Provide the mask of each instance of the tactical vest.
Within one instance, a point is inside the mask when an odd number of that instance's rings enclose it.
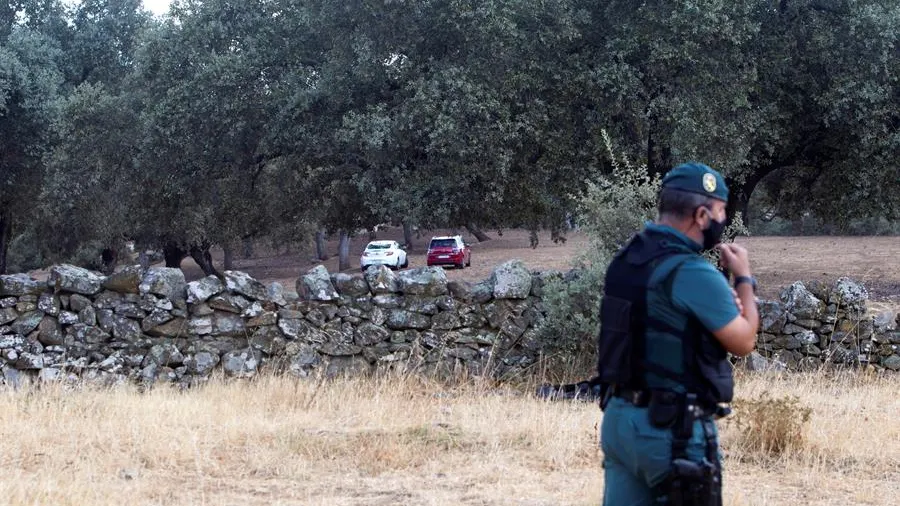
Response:
[[[684,328],[678,328],[652,317],[648,310],[647,296],[651,288],[665,290],[666,300],[670,302],[675,271],[687,260],[698,258],[697,253],[668,237],[665,233],[648,229],[633,237],[629,244],[616,255],[607,271],[601,309],[601,328],[598,340],[598,379],[604,384],[632,390],[648,390],[647,377],[650,373],[666,378],[679,385],[683,391],[697,394],[701,403],[712,406],[716,404],[731,402],[733,394],[733,380],[726,352],[715,337],[692,315],[688,315],[687,324]],[[649,361],[647,350],[653,349],[654,343],[647,333],[648,329],[653,329],[653,334],[663,334],[680,339],[684,361],[680,365],[676,359]],[[659,286],[650,287],[651,277]]]

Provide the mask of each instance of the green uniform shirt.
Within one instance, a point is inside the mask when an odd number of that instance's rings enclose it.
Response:
[[[685,260],[673,275],[671,286],[671,299],[667,293],[664,281],[665,274],[661,268],[651,276],[647,302],[648,317],[655,319],[677,329],[686,329],[690,316],[695,317],[711,333],[722,328],[739,315],[728,281],[714,266],[699,254],[702,246],[672,227],[648,222],[647,229],[666,235],[670,244],[678,247],[686,253],[694,253],[696,257]],[[656,329],[648,329],[647,359],[651,362],[662,365],[680,375],[683,371],[682,343],[680,337],[664,333]],[[652,388],[680,388],[674,382],[652,373],[648,373],[648,386]]]

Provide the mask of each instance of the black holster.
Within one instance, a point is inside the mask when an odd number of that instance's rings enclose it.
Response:
[[[718,455],[718,448],[715,436],[712,418],[700,408],[695,395],[688,394],[669,397],[656,397],[660,405],[656,407],[652,401],[648,409],[651,423],[661,428],[670,427],[674,435],[672,451],[673,461],[670,474],[657,490],[657,504],[665,504],[671,506],[722,506],[722,483]],[[706,451],[703,460],[699,462],[688,459],[686,451],[688,443],[693,433],[693,425],[696,420],[700,420],[704,431]],[[671,406],[670,401],[676,404]]]

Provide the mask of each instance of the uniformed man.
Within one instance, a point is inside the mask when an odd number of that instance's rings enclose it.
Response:
[[[728,190],[720,173],[701,163],[680,164],[665,175],[659,196],[657,221],[649,223],[617,255],[607,270],[601,312],[601,330],[598,342],[598,377],[606,387],[601,434],[605,473],[604,504],[612,506],[673,505],[721,505],[721,461],[714,419],[727,413],[724,405],[733,399],[733,378],[727,352],[742,357],[752,352],[759,323],[755,295],[756,284],[750,272],[747,250],[735,244],[719,244],[725,225]],[[700,254],[714,247],[720,252],[720,271]],[[734,289],[723,273],[731,275]]]

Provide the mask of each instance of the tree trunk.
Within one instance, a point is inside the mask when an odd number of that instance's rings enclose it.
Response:
[[[117,249],[113,246],[104,248],[101,252],[102,267],[101,270],[104,274],[109,275],[114,272],[117,261],[118,254]]]
[[[226,270],[233,270],[233,266],[234,254],[233,248],[230,244],[223,246],[223,256],[224,254],[223,263],[223,268]]]
[[[340,230],[339,251],[339,271],[344,271],[350,268],[349,254],[350,238],[346,230]]]
[[[163,246],[163,251],[166,267],[171,268],[180,268],[181,262],[186,255],[186,252],[173,242],[168,242]]]
[[[405,243],[405,247],[407,251],[413,251],[413,240],[412,227],[408,222],[404,221],[403,224],[404,239]]]
[[[671,147],[668,142],[659,142],[654,135],[654,131],[652,129],[647,138],[647,163],[648,173],[651,177],[657,174],[662,175],[672,168],[674,164]]]
[[[11,232],[12,226],[10,217],[4,213],[0,213],[0,274],[5,274],[7,267],[7,258],[8,248],[11,236]]]
[[[747,175],[742,183],[738,184],[732,180],[725,180],[728,186],[730,191],[729,201],[726,207],[727,220],[730,224],[737,212],[741,213],[744,225],[749,228],[750,223],[749,208],[749,202],[755,189],[758,185],[766,176],[781,168],[777,166],[767,166],[754,169],[751,173]]]
[[[324,261],[329,258],[327,251],[325,239],[325,234],[324,230],[318,230],[316,234],[316,246],[317,256],[318,260]]]
[[[190,255],[207,276],[214,275],[221,278],[222,276],[214,267],[211,255],[209,249],[211,248],[206,244],[199,246],[195,245],[190,247]]]
[[[475,223],[471,222],[464,227],[480,242],[490,241],[492,238],[485,234]]]
[[[254,244],[251,238],[248,237],[243,239],[242,243],[243,247],[243,251],[242,253],[244,259],[251,259],[254,253]]]

